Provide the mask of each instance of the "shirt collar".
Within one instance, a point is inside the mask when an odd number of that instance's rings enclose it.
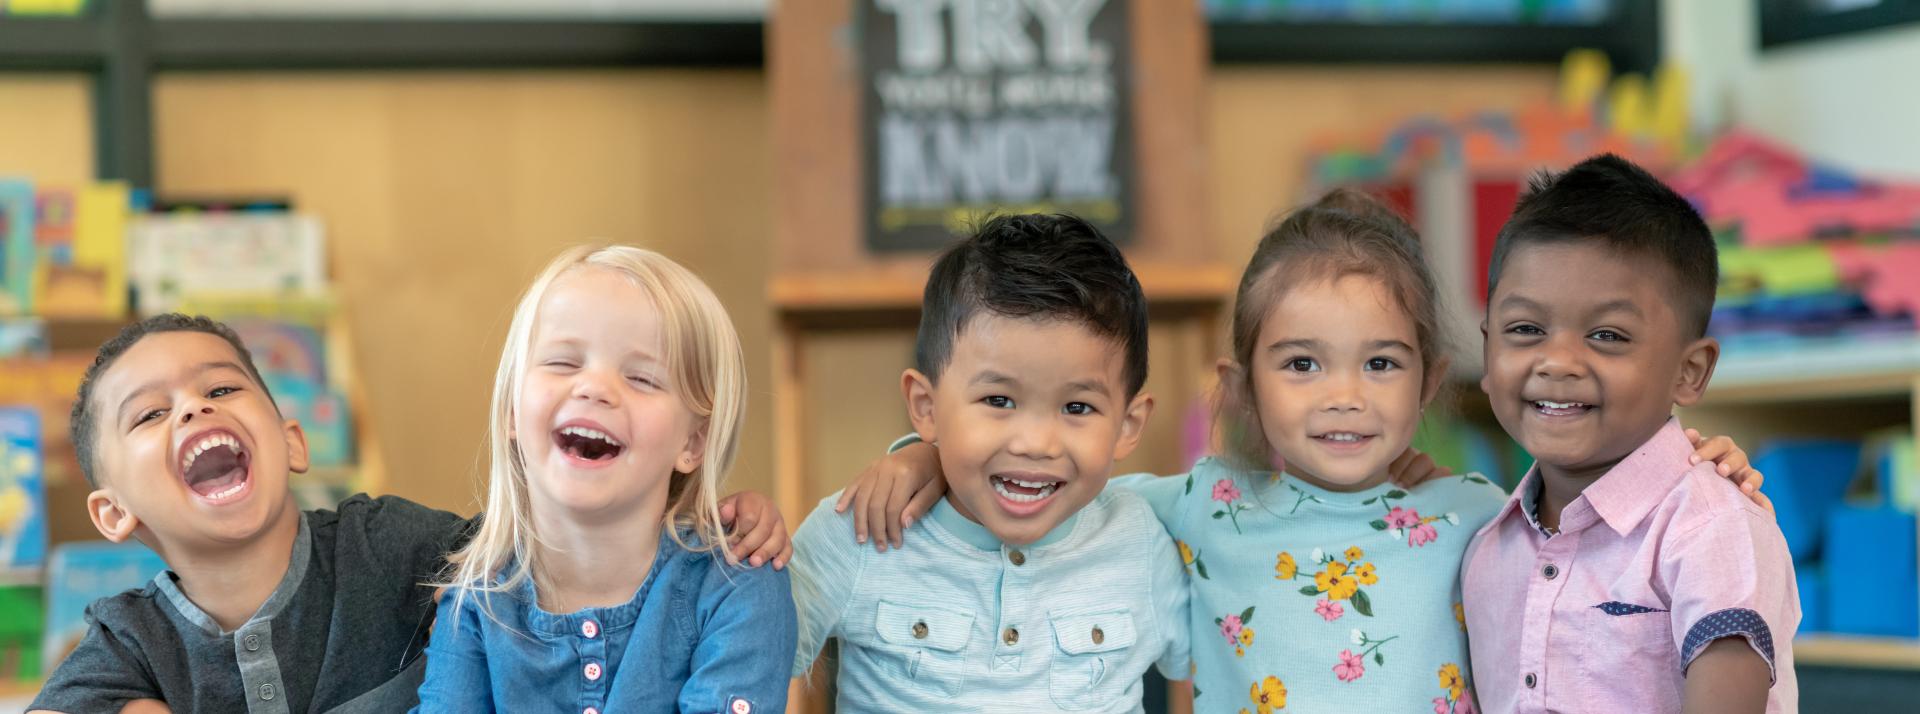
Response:
[[[1618,534],[1623,536],[1633,531],[1650,511],[1662,502],[1692,465],[1688,458],[1694,451],[1677,418],[1670,418],[1652,437],[1582,492],[1582,496],[1602,519]]]
[[[664,528],[656,549],[655,558],[643,580],[627,602],[603,607],[588,607],[568,613],[551,612],[539,606],[536,585],[532,577],[523,577],[515,595],[525,604],[528,627],[536,634],[549,639],[575,637],[580,631],[584,622],[595,621],[598,628],[608,631],[622,629],[636,622],[645,601],[672,559],[683,551]],[[714,559],[724,559],[723,555],[716,550],[711,554]],[[683,539],[691,534],[681,533]],[[518,564],[508,566],[510,571]]]
[[[269,597],[247,621],[271,620],[279,614],[291,600],[303,582],[311,559],[312,538],[307,520],[308,514],[299,512],[296,539],[293,544],[288,567],[281,580]],[[167,569],[156,576],[155,583],[159,590],[184,617],[208,633],[217,636],[226,636],[233,633],[221,628],[213,617],[191,601],[179,588],[176,574]]]
[[[951,505],[950,498],[942,498],[936,505],[931,514],[933,522],[975,548],[988,551],[999,551],[1004,543],[986,527],[967,518]],[[1036,541],[1023,547],[1031,549],[1052,544],[1064,538],[1071,533],[1080,514],[1076,512]]]

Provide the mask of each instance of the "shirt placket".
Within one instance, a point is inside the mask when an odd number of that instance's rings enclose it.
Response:
[[[1020,620],[1031,610],[1028,606],[1033,601],[1027,553],[1022,549],[1011,546],[1003,546],[1000,553],[1001,587],[996,609],[998,613],[997,629],[994,637],[991,670],[997,674],[1018,674],[1021,670],[1025,641],[1030,638],[1023,628],[1029,624]],[[1014,603],[1017,607],[1010,607],[1008,603]]]
[[[1521,701],[1527,704],[1529,710],[1546,711],[1545,701],[1550,677],[1559,673],[1549,670],[1549,642],[1553,625],[1552,616],[1558,600],[1570,578],[1569,574],[1585,528],[1593,522],[1595,514],[1582,500],[1563,509],[1557,534],[1550,536],[1529,534],[1545,540],[1538,550],[1530,573],[1521,652]]]
[[[234,649],[250,714],[286,714],[289,710],[287,698],[272,640],[272,618],[247,621],[233,636]]]
[[[578,711],[582,714],[600,714],[608,698],[608,683],[610,679],[606,670],[606,637],[598,618],[588,616],[579,618],[575,625],[575,631],[571,634],[579,660],[579,669],[577,674],[581,679],[581,697]]]

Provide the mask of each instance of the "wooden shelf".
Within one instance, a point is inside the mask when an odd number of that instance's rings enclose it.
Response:
[[[1875,339],[1840,339],[1775,350],[1751,350],[1723,357],[1716,370],[1704,405],[1709,406],[1905,395],[1911,393],[1920,382],[1920,336],[1901,338]]]
[[[919,313],[927,274],[925,266],[888,266],[863,273],[793,274],[776,277],[770,284],[770,297],[778,312],[786,317],[803,321],[848,313]],[[1223,265],[1197,264],[1140,264],[1133,268],[1150,303],[1156,306],[1217,305],[1230,299],[1239,278],[1233,269]]]
[[[1920,670],[1920,639],[1818,634],[1796,637],[1793,643],[1795,665]]]

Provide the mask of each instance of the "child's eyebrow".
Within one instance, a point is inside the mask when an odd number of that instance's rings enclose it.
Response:
[[[1078,380],[1070,382],[1066,385],[1068,395],[1082,392],[1092,392],[1100,394],[1108,393],[1107,383],[1101,379],[1090,379],[1086,380]]]
[[[986,370],[977,374],[969,380],[968,385],[988,384],[1003,385],[1017,385],[1019,381],[1011,376],[990,370]]]
[[[1633,301],[1626,299],[1618,299],[1601,304],[1593,310],[1593,314],[1600,315],[1615,312],[1627,313],[1637,317],[1644,317],[1644,312]]]
[[[1270,352],[1292,349],[1315,350],[1322,348],[1325,344],[1319,339],[1283,339],[1270,344],[1266,349]]]
[[[1415,352],[1414,348],[1409,344],[1404,341],[1396,339],[1386,339],[1382,340],[1375,340],[1366,344],[1369,351],[1376,350],[1389,350],[1396,349],[1405,351],[1409,353]]]
[[[185,376],[194,376],[218,369],[226,369],[245,374],[247,372],[237,364],[228,360],[214,360],[195,365],[184,371]],[[115,411],[123,415],[128,406],[138,398],[149,393],[162,390],[164,380],[153,380],[142,385],[127,396]]]

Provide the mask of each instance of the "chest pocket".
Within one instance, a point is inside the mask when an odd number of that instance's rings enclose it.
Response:
[[[880,647],[862,649],[861,656],[872,657],[875,661],[867,663],[875,669],[904,680],[915,687],[947,696],[957,695],[965,681],[965,650],[972,636],[974,614],[970,612],[880,600],[874,624]]]
[[[1136,641],[1135,629],[1129,608],[1119,607],[1089,612],[1049,614],[1056,649],[1049,671],[1049,691],[1056,705],[1067,710],[1087,709],[1118,699],[1134,683],[1114,674],[1123,668]]]

